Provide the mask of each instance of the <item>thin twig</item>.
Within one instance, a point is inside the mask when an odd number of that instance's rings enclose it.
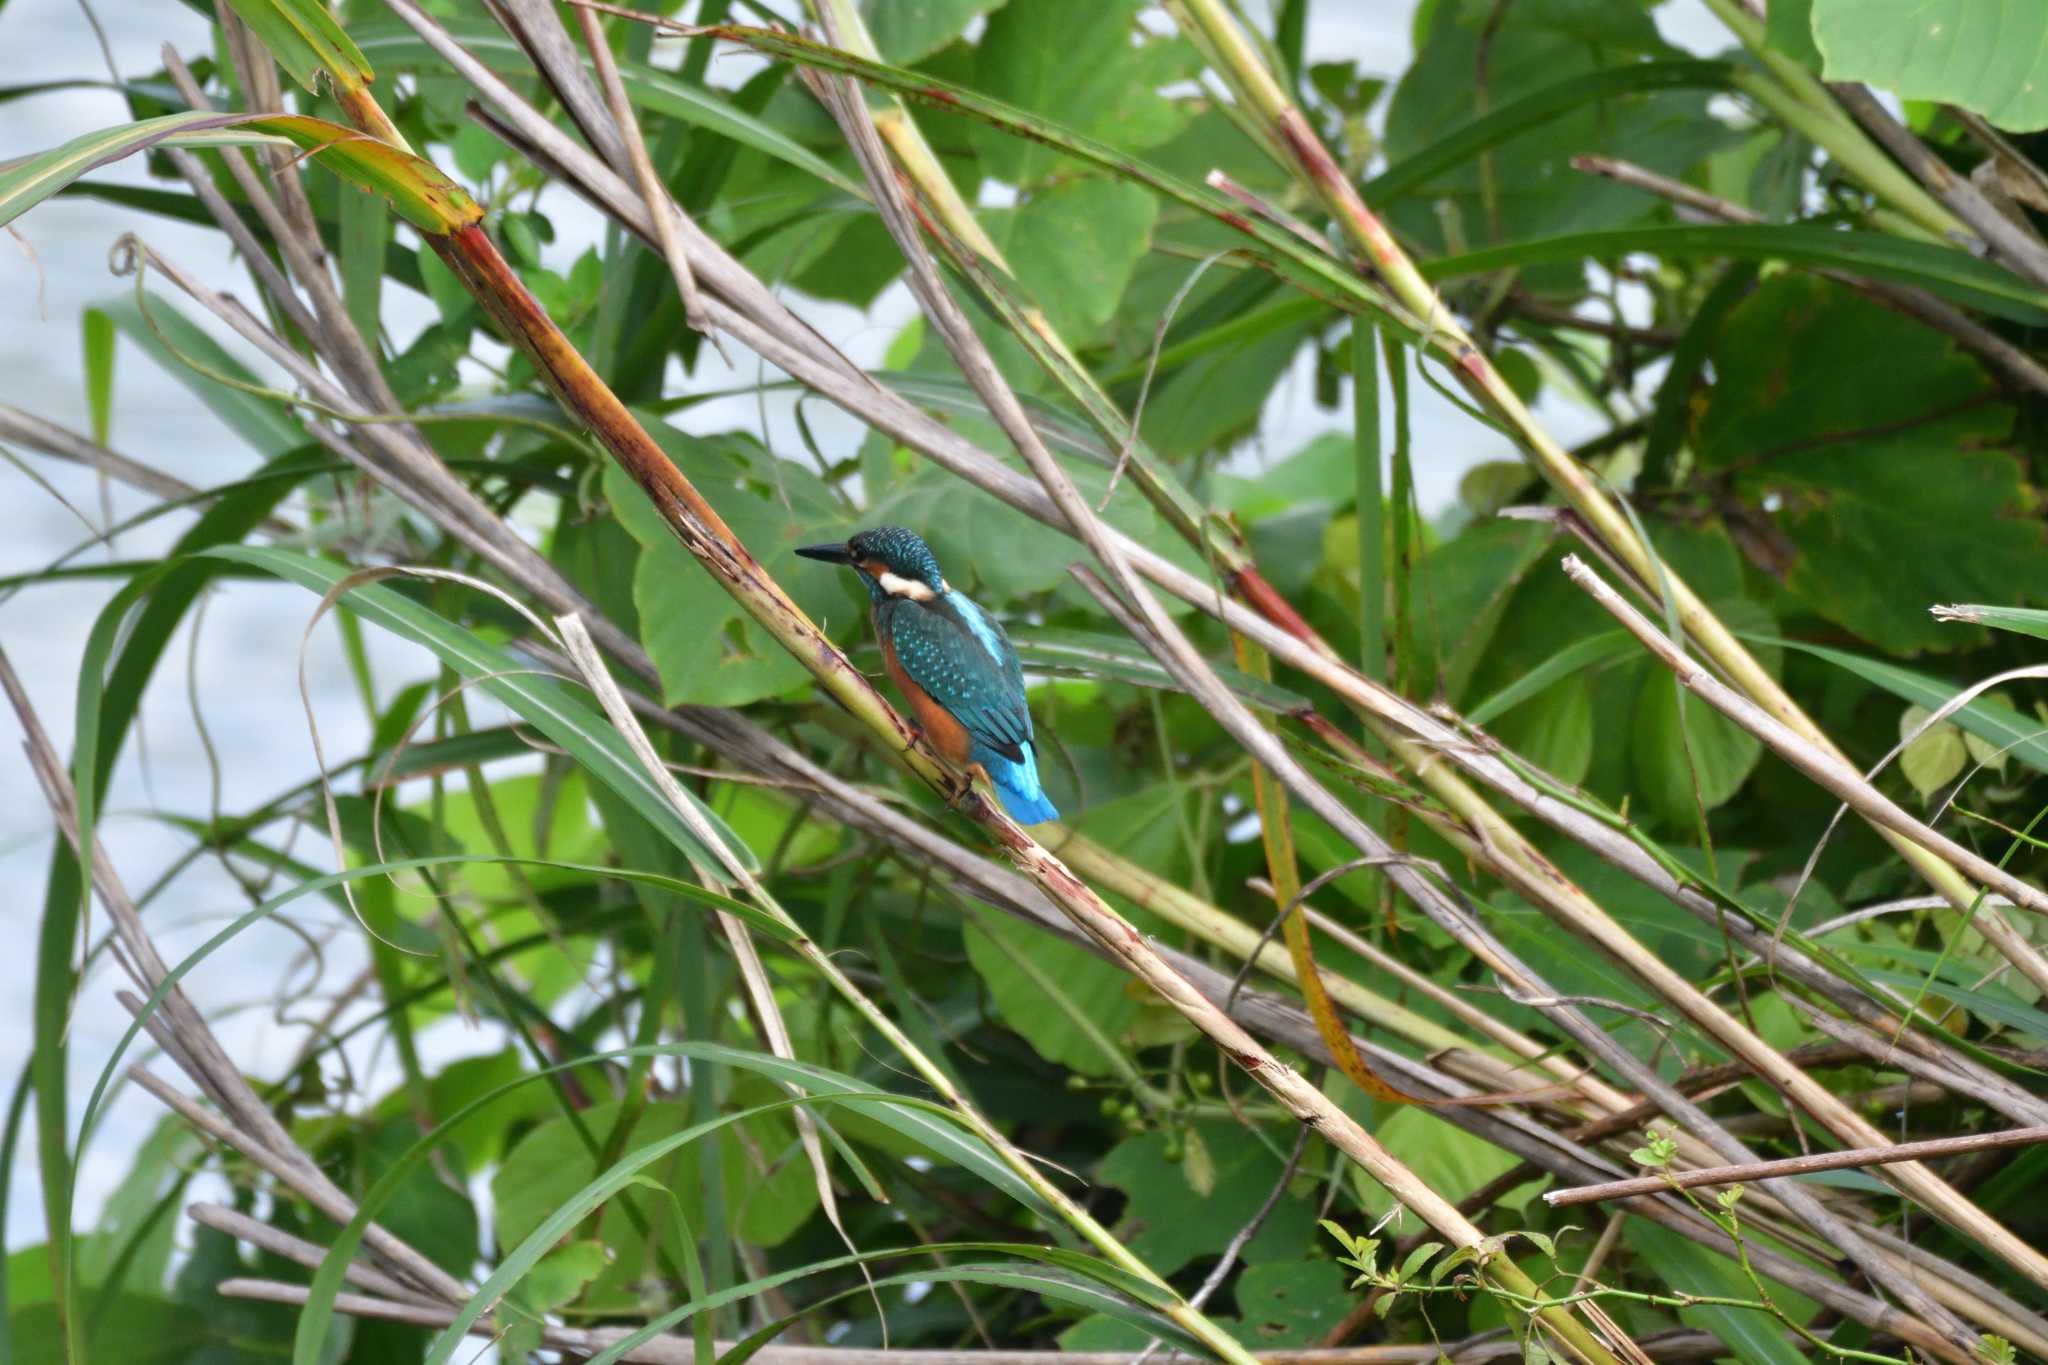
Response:
[[[1867,1148],[1805,1155],[1786,1159],[1700,1169],[1544,1192],[1542,1199],[1554,1208],[1655,1192],[1668,1188],[1687,1189],[1705,1185],[1733,1184],[1833,1170],[1852,1169],[2048,1142],[2048,1127],[2036,1127],[1902,1143],[1882,1148]]]
[[[0,403],[0,441],[10,441],[45,454],[87,467],[165,501],[186,501],[207,496],[207,491],[143,463],[106,448],[37,415],[5,403]],[[296,530],[290,524],[273,518],[264,527],[273,534],[290,534]]]
[[[764,1365],[1128,1365],[1130,1353],[1109,1351],[893,1349],[769,1344],[753,1354]],[[1524,1359],[1521,1343],[1487,1332],[1485,1340],[1439,1345],[1391,1345],[1327,1349],[1309,1348],[1258,1352],[1252,1357],[1263,1365],[1433,1365],[1437,1362],[1468,1365]],[[335,1309],[352,1314],[431,1327],[447,1326],[454,1312],[423,1308],[363,1295],[343,1295],[336,1297]],[[1710,1333],[1679,1329],[1643,1338],[1658,1360],[1707,1360],[1726,1352],[1726,1346]],[[594,1355],[630,1333],[624,1328],[579,1328],[542,1324],[543,1341],[550,1347],[577,1355]],[[293,1305],[307,1301],[306,1287],[278,1281],[238,1277],[221,1282],[220,1293],[233,1297]],[[623,1359],[657,1365],[695,1365],[693,1340],[664,1335],[627,1353]],[[1159,1365],[1199,1365],[1199,1358],[1175,1349],[1157,1357]],[[489,1335],[497,1328],[483,1322],[471,1326],[472,1334]],[[735,1347],[732,1341],[718,1341],[714,1347],[722,1354]]]
[[[675,227],[675,216],[680,213],[656,172],[600,20],[588,7],[574,6],[587,48],[598,73],[605,97],[651,219],[662,254],[672,274],[689,328],[716,341],[686,252]]]
[[[1962,347],[1979,356],[2011,381],[2038,393],[2048,393],[2048,370],[2026,352],[1926,290],[1828,268],[1815,268],[1813,273],[1850,288],[1949,335]],[[1681,217],[1693,216],[1705,221],[1750,224],[1765,223],[1763,216],[1739,204],[1618,158],[1587,154],[1574,156],[1570,163],[1575,170],[1609,179],[1664,198],[1679,208]]]
[[[1938,855],[1972,878],[1997,889],[2019,907],[2048,913],[2048,895],[1924,824],[1876,789],[1852,766],[1814,744],[1707,672],[1573,554],[1563,560],[1564,572],[1601,607],[1610,613],[1686,686],[1743,729],[1760,739],[1784,760],[1858,811],[1871,823],[1899,835]],[[2048,968],[2028,966],[2023,958],[2019,963],[2038,987],[2048,991]]]
[[[1265,1199],[1249,1220],[1239,1227],[1223,1250],[1216,1264],[1188,1301],[1192,1308],[1204,1308],[1233,1270],[1244,1248],[1263,1226],[1291,1184],[1307,1146],[1310,1129],[1303,1127],[1297,1132],[1296,1140],[1279,1176]],[[1162,1345],[1162,1339],[1154,1337],[1132,1361],[1130,1365],[1146,1365]]]
[[[1960,176],[1885,108],[1864,85],[1838,82],[1827,87],[1856,120],[1985,243],[2002,264],[2038,287],[2048,287],[2048,246],[2028,228],[2007,217],[1965,176]]]

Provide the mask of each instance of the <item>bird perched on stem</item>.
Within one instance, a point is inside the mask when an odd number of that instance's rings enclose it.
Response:
[[[913,709],[928,739],[950,762],[985,774],[1009,814],[1024,825],[1058,819],[1041,786],[1035,760],[1035,740],[1019,660],[1001,625],[946,582],[934,555],[921,537],[902,527],[884,526],[860,532],[844,543],[801,547],[796,554],[853,568],[868,590],[886,670]]]

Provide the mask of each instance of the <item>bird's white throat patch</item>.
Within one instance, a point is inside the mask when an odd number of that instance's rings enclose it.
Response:
[[[937,592],[921,580],[899,576],[891,572],[884,571],[877,576],[877,582],[887,594],[920,602],[930,601],[939,596]]]

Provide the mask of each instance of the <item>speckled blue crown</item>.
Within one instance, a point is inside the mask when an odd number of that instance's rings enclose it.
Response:
[[[923,539],[910,529],[896,526],[881,526],[855,534],[847,544],[857,561],[880,561],[889,572],[904,578],[915,578],[936,589],[944,582],[936,557]]]

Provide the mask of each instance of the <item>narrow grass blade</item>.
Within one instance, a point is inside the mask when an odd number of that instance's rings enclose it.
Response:
[[[1749,643],[1780,646],[1827,661],[1902,699],[1935,711],[1961,690],[1953,684],[1899,666],[1828,647],[1791,640],[1744,636]],[[2048,725],[1993,699],[1981,697],[1951,714],[1948,719],[1959,727],[1995,745],[2035,771],[2048,772]]]
[[[1386,612],[1384,476],[1379,395],[1378,331],[1364,318],[1355,319],[1351,332],[1354,442],[1360,590],[1360,663],[1365,677],[1379,680],[1386,676],[1385,616]]]
[[[1810,225],[1698,225],[1682,224],[1584,232],[1510,243],[1418,263],[1423,277],[1433,283],[1546,263],[1609,259],[1627,255],[1650,255],[1672,260],[1715,260],[1782,261],[1804,266],[1828,267],[1866,277],[1919,286],[1954,302],[2012,321],[2038,326],[2048,323],[2048,296],[2004,269],[1960,250],[1897,238],[1886,234]]]
[[[484,679],[481,686],[567,751],[595,778],[622,793],[648,821],[680,848],[707,864],[716,865],[718,855],[698,841],[666,802],[615,731],[599,713],[552,679],[535,676],[532,664],[427,610],[389,587],[375,584],[351,589],[343,598],[367,620],[424,646],[468,677]],[[254,566],[325,595],[350,575],[346,567],[302,553],[267,547],[233,546],[210,552],[221,558]],[[743,857],[751,855],[714,812],[702,807],[703,818],[722,833]]]
[[[2048,610],[1969,604],[1957,604],[1932,607],[1933,614],[1940,620],[1979,624],[2048,640]]]

